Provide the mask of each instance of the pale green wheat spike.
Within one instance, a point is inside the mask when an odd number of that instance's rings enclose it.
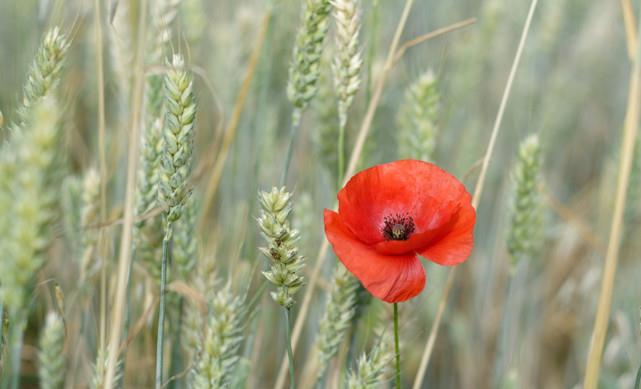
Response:
[[[438,130],[437,125],[440,102],[436,80],[433,73],[430,69],[411,85],[406,92],[398,117],[399,127],[399,156],[403,158],[416,159],[426,161],[432,161]]]
[[[210,317],[197,361],[191,375],[190,388],[195,389],[205,389],[228,388],[235,369],[240,359],[238,352],[243,339],[242,332],[246,323],[246,303],[244,297],[234,296],[229,285],[216,294],[210,308]]]
[[[81,200],[82,200],[80,217],[80,221],[82,229],[82,240],[85,247],[94,246],[97,242],[97,229],[95,225],[99,222],[100,175],[94,167],[88,169],[83,178]]]
[[[92,167],[85,173],[82,184],[80,222],[80,227],[83,252],[82,261],[80,265],[80,280],[82,281],[86,278],[87,270],[91,264],[92,254],[98,242],[98,231],[97,224],[100,220],[99,214],[100,194],[100,176],[97,170]]]
[[[93,366],[93,373],[89,385],[90,389],[107,389],[105,386],[105,375],[107,368],[107,354],[101,350],[98,353],[96,362]],[[123,371],[123,359],[119,358],[116,363],[115,375],[112,388],[118,388],[122,387]]]
[[[173,262],[176,267],[178,277],[184,280],[188,280],[196,262],[197,253],[196,228],[197,211],[196,208],[197,205],[193,197],[190,197],[185,205],[185,211],[182,218],[176,222],[174,227],[173,244]]]
[[[328,17],[331,7],[329,0],[306,0],[302,24],[297,34],[293,52],[293,58],[289,68],[289,78],[287,88],[287,94],[289,99],[299,112],[304,110],[317,92],[317,82],[320,72],[320,64],[325,36],[327,35],[328,23]]]
[[[285,186],[279,189],[275,187],[269,192],[260,191],[259,195],[262,211],[257,221],[268,246],[260,248],[264,255],[272,261],[270,270],[262,273],[268,280],[277,287],[277,291],[271,293],[272,298],[279,304],[286,308],[291,308],[295,302],[293,296],[303,283],[302,269],[304,265],[304,257],[299,254],[297,245],[299,238],[298,231],[291,227],[290,214],[292,210],[291,201],[291,193],[287,192]]]
[[[322,379],[331,359],[336,355],[350,325],[355,312],[356,294],[356,290],[359,283],[345,268],[340,262],[334,272],[330,296],[327,302],[325,313],[320,322],[319,335],[316,345],[319,361],[319,366],[317,374],[317,383]]]
[[[182,213],[184,203],[189,194],[187,182],[191,172],[192,160],[194,122],[196,111],[196,106],[191,75],[185,70],[183,58],[179,55],[174,55],[171,64],[171,68],[164,78],[165,104],[165,120],[162,132],[162,148],[160,162],[159,191],[159,198],[162,204],[167,207],[166,211],[166,219],[170,223],[179,219]]]
[[[138,173],[138,181],[136,197],[136,210],[135,239],[137,259],[142,263],[146,271],[155,279],[160,279],[160,249],[163,237],[163,228],[159,215],[150,215],[159,205],[158,194],[160,171],[160,159],[162,148],[161,140],[162,120],[158,118],[143,130],[140,158],[140,169]]]
[[[362,64],[362,59],[358,43],[358,38],[360,27],[360,5],[358,0],[336,0],[331,2],[333,9],[333,13],[336,24],[336,35],[337,55],[333,61],[334,80],[338,101],[339,120],[340,126],[344,128],[347,122],[348,110],[352,103],[353,99],[359,88],[360,84],[360,79],[359,75]]]
[[[55,27],[47,32],[34,60],[29,69],[26,83],[24,87],[24,93],[22,105],[18,110],[21,122],[27,119],[29,108],[37,101],[49,93],[56,85],[59,81],[65,55],[69,45],[65,35],[61,33],[58,27]]]
[[[524,258],[528,258],[535,254],[540,243],[542,226],[540,197],[538,191],[540,181],[541,151],[537,135],[531,135],[520,144],[518,159],[513,173],[514,187],[514,197],[511,223],[507,243],[508,249],[514,264]]]
[[[44,263],[44,252],[52,238],[51,226],[57,215],[60,187],[58,179],[60,156],[58,149],[60,140],[59,121],[61,112],[54,98],[48,97],[41,100],[31,108],[24,126],[25,131],[16,132],[7,144],[2,161],[9,165],[11,184],[4,189],[0,201],[8,206],[3,211],[0,235],[0,298],[11,313],[22,312],[26,305],[36,273]]]
[[[164,55],[164,51],[171,39],[172,33],[172,24],[176,18],[181,0],[157,0],[151,9],[150,44],[149,46],[150,50],[149,61],[154,64],[159,64]]]
[[[38,354],[39,360],[39,367],[38,371],[41,389],[55,389],[62,388],[64,379],[65,369],[64,342],[65,329],[63,321],[56,313],[50,312],[47,316],[45,324],[40,340],[40,349]]]
[[[386,380],[386,376],[392,363],[394,357],[392,353],[385,352],[380,344],[376,344],[369,354],[362,354],[357,363],[357,367],[348,373],[347,384],[347,389],[373,389],[382,387]]]

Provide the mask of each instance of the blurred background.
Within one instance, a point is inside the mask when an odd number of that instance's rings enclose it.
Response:
[[[475,249],[471,258],[459,268],[423,386],[428,388],[579,388],[583,377],[610,228],[630,70],[620,2],[559,0],[541,2],[536,10],[488,172],[486,186],[478,208]],[[260,211],[256,192],[278,185],[289,139],[291,107],[286,94],[287,78],[302,2],[288,1],[181,0],[171,24],[170,52],[181,52],[193,73],[197,103],[193,197],[200,204],[195,238],[198,242],[198,268],[214,268],[219,286],[232,279],[232,288],[260,300],[245,329],[238,377],[233,387],[273,388],[285,351],[281,310],[266,294],[257,295],[266,261],[257,248],[264,244],[255,221]],[[46,30],[58,25],[71,41],[58,93],[63,110],[64,149],[67,179],[59,182],[68,200],[55,227],[56,239],[40,274],[23,353],[23,387],[36,387],[36,344],[45,315],[54,302],[54,285],[59,284],[67,299],[66,388],[87,387],[98,352],[99,271],[90,269],[82,295],[69,303],[79,287],[80,255],[76,247],[78,224],[71,220],[78,208],[72,182],[98,163],[98,102],[94,3],[80,0],[0,1],[0,107],[6,124],[15,121],[26,73]],[[475,23],[408,48],[389,73],[360,161],[360,168],[399,159],[399,129],[407,89],[431,68],[440,100],[432,160],[462,180],[469,191],[473,191],[530,2],[521,0],[450,1],[416,0],[402,34],[400,43],[459,21],[474,17]],[[333,207],[337,190],[336,161],[337,119],[330,61],[336,55],[331,24],[322,60],[318,94],[304,114],[286,187],[294,193],[294,225],[301,231],[300,252],[307,258],[306,279],[311,272],[324,236],[322,210]],[[600,378],[601,388],[632,388],[641,359],[640,314],[641,282],[641,151],[636,147],[614,294]],[[121,219],[125,189],[132,75],[140,0],[120,1],[114,12],[114,1],[101,1],[105,72],[106,142],[108,163],[107,206],[110,221]],[[513,192],[513,173],[521,141],[537,133],[541,147],[540,192],[543,234],[537,253],[513,266],[507,248]],[[362,83],[349,114],[346,149],[348,157],[380,74],[403,7],[402,1],[363,0],[361,20]],[[412,385],[449,269],[424,261],[428,280],[422,295],[400,306],[404,385]],[[154,359],[154,314],[138,323],[156,290],[142,266],[134,262],[130,295],[131,322],[142,327],[128,347],[124,377],[125,387],[152,388]],[[327,387],[339,386],[343,375],[375,340],[375,327],[391,326],[391,305],[365,299],[349,333],[350,352],[331,364]],[[296,356],[300,381],[319,329],[336,260],[330,249],[310,305]],[[104,227],[108,237],[109,301],[113,298],[120,228],[116,221]],[[235,132],[230,134],[230,120],[255,48],[262,43]],[[216,160],[227,152],[219,182],[211,184]],[[519,280],[512,287],[511,311],[505,310],[511,277]],[[151,26],[159,6],[152,0],[149,16]],[[306,286],[298,295],[293,317],[297,316]],[[147,64],[149,73],[162,64]]]

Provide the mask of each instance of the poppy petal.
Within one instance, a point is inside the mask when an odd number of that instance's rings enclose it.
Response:
[[[408,215],[412,217],[416,227],[416,234],[435,230],[448,223],[457,209],[461,196],[467,193],[464,186],[453,176],[432,163],[413,160],[401,160],[395,162],[373,166],[353,176],[346,185],[338,194],[339,208],[341,219],[349,230],[363,242],[370,245],[385,241],[382,231],[384,217],[392,215]]]
[[[421,263],[414,253],[403,255],[383,255],[357,239],[347,226],[343,223],[339,214],[326,209],[324,215],[326,236],[333,247],[336,254],[346,268],[360,280],[368,291],[381,300],[392,303],[407,300],[419,294],[425,286],[425,272]]]
[[[476,213],[471,204],[470,195],[466,192],[462,197],[460,203],[462,206],[457,221],[448,233],[420,252],[420,255],[438,264],[446,266],[452,266],[466,261],[470,255],[473,247],[474,239],[474,228],[476,217]]]

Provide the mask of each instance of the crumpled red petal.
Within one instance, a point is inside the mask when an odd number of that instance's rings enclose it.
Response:
[[[350,272],[356,276],[370,293],[381,300],[391,303],[404,301],[416,296],[423,290],[426,281],[425,272],[421,263],[415,254],[397,255],[386,255],[379,253],[372,248],[357,239],[347,227],[342,222],[338,214],[326,209],[324,215],[326,236],[332,245],[337,256]]]
[[[474,240],[474,229],[476,218],[476,213],[471,204],[471,196],[466,192],[461,195],[460,203],[462,206],[456,222],[451,228],[449,232],[420,252],[420,255],[438,264],[446,266],[452,266],[466,261],[472,252]]]
[[[434,164],[415,160],[401,160],[390,163],[374,166],[364,170],[355,175],[338,194],[339,208],[338,212],[347,228],[361,241],[369,245],[385,241],[381,232],[382,222],[386,216],[398,214],[402,215],[407,214],[413,218],[416,227],[415,236],[425,232],[441,229],[442,225],[449,224],[462,196],[467,193],[464,186],[454,177]],[[409,242],[404,244],[396,243],[392,246],[408,246],[408,252],[416,248]],[[389,249],[394,252],[403,251],[400,249]]]

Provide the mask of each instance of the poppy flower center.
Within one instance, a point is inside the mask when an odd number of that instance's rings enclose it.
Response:
[[[384,219],[384,224],[382,230],[383,236],[388,240],[408,240],[410,236],[415,230],[414,220],[408,215],[396,214],[387,216]]]

